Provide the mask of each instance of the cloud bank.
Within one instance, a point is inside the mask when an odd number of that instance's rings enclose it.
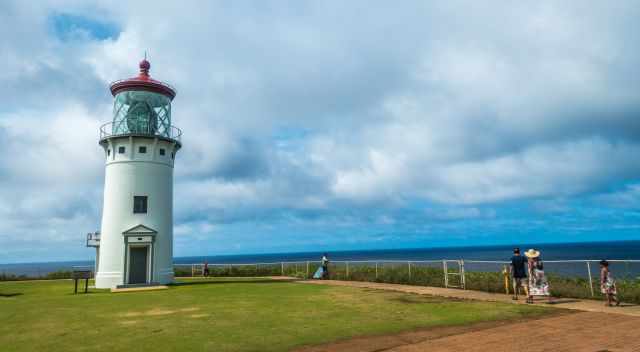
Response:
[[[640,174],[640,80],[635,80],[640,51],[633,38],[640,9],[632,2],[605,2],[509,4],[498,2],[406,2],[392,6],[383,2],[263,3],[196,2],[169,4],[140,1],[124,7],[105,2],[59,1],[37,5],[11,1],[0,4],[0,131],[4,156],[0,160],[0,261],[71,259],[91,256],[82,246],[82,234],[98,229],[102,204],[103,156],[97,142],[99,125],[110,120],[112,99],[107,88],[110,81],[135,75],[140,57],[148,50],[154,77],[172,83],[179,91],[173,105],[173,123],[184,131],[184,147],[178,155],[175,172],[176,254],[180,255],[545,241],[637,238]]]

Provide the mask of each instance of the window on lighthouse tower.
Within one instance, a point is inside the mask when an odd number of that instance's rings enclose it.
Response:
[[[147,213],[147,196],[134,196],[133,212],[136,213]]]

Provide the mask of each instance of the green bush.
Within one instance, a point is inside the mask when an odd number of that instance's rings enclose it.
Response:
[[[66,271],[62,270],[60,271],[52,272],[44,275],[34,276],[28,276],[23,274],[19,275],[4,273],[0,273],[0,281],[14,281],[37,280],[43,280],[66,279],[70,279],[72,276],[72,271]]]
[[[4,273],[0,274],[0,281],[20,281],[32,279],[33,278],[30,278],[25,275],[17,275],[11,274]]]
[[[243,265],[239,266],[219,265],[209,265],[209,276],[214,277],[249,277],[272,276],[276,276],[281,275],[281,264],[273,265],[267,265],[264,264],[260,265]],[[203,276],[202,268],[201,264],[195,268],[195,272],[192,272],[192,268],[189,266],[174,266],[174,275],[177,277],[193,277],[191,276],[199,277]]]
[[[350,263],[348,276],[345,263],[330,265],[330,279],[388,283],[440,287],[444,287],[444,274],[442,269],[438,267],[425,267],[418,264],[411,264],[411,273],[409,273],[409,264],[392,263],[378,264],[378,271],[376,276],[375,264],[364,264]],[[548,278],[550,285],[552,296],[560,298],[602,299],[598,279],[594,279],[593,288],[594,295],[592,297],[588,279],[577,277],[568,277],[549,273]],[[497,293],[505,293],[504,278],[502,272],[465,272],[465,289]],[[621,301],[640,304],[640,278],[617,280],[618,295]],[[459,286],[458,276],[449,275],[449,284]],[[450,273],[456,272],[450,269]]]
[[[444,273],[440,266],[428,266],[421,263],[412,263],[409,271],[409,263],[378,263],[377,268],[375,263],[344,263],[330,263],[329,269],[330,279],[401,284],[437,287],[444,287]],[[297,263],[249,265],[235,266],[210,266],[210,276],[217,277],[252,277],[285,275],[303,279],[311,278],[320,265],[320,262]],[[602,299],[599,283],[595,277],[592,297],[588,279],[577,277],[567,277],[552,273],[548,275],[552,296],[562,298],[569,298]],[[465,276],[465,283],[466,289],[497,293],[505,293],[503,272],[475,271],[466,271]],[[640,304],[640,278],[617,280],[619,298],[625,302]],[[183,267],[174,268],[176,277],[192,276],[191,267]],[[460,286],[459,276],[449,275],[449,286]],[[202,276],[200,266],[194,276]],[[451,273],[455,273],[455,269],[449,269]]]
[[[72,278],[72,271],[66,271],[62,270],[60,271],[52,272],[45,275],[46,276],[41,277],[41,279],[68,279]]]

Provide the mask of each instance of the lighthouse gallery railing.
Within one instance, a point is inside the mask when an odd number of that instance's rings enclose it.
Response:
[[[113,122],[109,122],[104,124],[100,128],[100,140],[111,137],[124,136],[150,136],[155,137],[166,138],[180,142],[181,142],[182,131],[178,127],[171,125],[168,129],[161,131],[158,130],[158,128],[154,128],[150,125],[145,129],[141,129],[137,126],[135,131],[128,130],[122,131],[114,131]]]

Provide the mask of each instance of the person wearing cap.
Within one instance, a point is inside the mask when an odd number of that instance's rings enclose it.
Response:
[[[601,290],[602,294],[606,296],[607,302],[605,305],[611,307],[612,305],[612,301],[616,303],[616,306],[619,306],[620,302],[617,298],[617,291],[615,281],[609,269],[609,263],[605,260],[601,260],[599,264],[601,269],[600,274]]]
[[[514,293],[513,300],[518,300],[518,295],[519,291],[527,277],[526,270],[527,259],[521,255],[519,248],[514,248],[513,253],[511,260],[511,264],[509,268],[509,271],[512,277],[513,283],[513,287]]]
[[[538,250],[530,249],[524,253],[528,260],[529,284],[527,303],[533,303],[533,296],[547,296],[550,304],[552,302],[552,298],[550,294],[549,285],[545,276],[543,264]]]

